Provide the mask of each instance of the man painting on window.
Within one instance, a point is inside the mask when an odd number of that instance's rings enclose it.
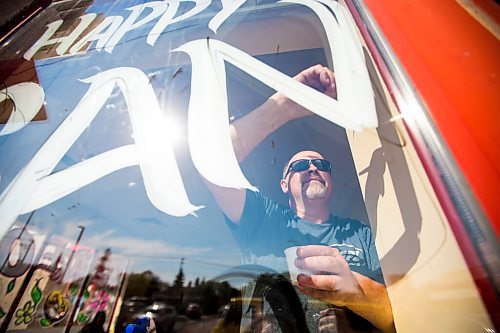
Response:
[[[318,151],[300,151],[290,158],[285,166],[280,184],[284,194],[288,196],[289,207],[283,207],[259,192],[219,187],[207,182],[207,186],[224,213],[242,253],[245,263],[258,264],[284,271],[284,249],[298,244],[296,266],[318,274],[299,274],[297,288],[303,294],[336,306],[345,307],[368,321],[377,328],[385,332],[394,331],[392,311],[384,283],[370,228],[360,221],[332,216],[330,212],[330,203],[335,186],[332,182],[331,172],[332,166]],[[233,123],[231,127],[233,143],[238,160],[242,161],[266,136],[291,120],[312,114],[280,93],[276,93],[258,108]],[[294,78],[336,99],[336,91],[333,73],[326,67],[316,65],[299,74]]]

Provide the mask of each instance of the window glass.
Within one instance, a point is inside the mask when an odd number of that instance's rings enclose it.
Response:
[[[481,323],[490,324],[466,266],[416,154],[389,95],[344,3],[299,0],[287,2],[197,1],[115,1],[98,0],[77,3],[55,2],[3,44],[0,53],[2,82],[0,140],[1,287],[0,322],[2,331],[49,329],[70,333],[98,325],[118,333],[144,316],[152,318],[159,331],[199,332],[202,325],[206,332],[337,332],[420,329],[444,313],[421,310],[417,322],[410,313],[423,302],[421,289],[433,283],[432,273],[459,284],[471,295],[466,302],[446,296],[447,284],[437,296],[460,313],[471,310]],[[287,253],[299,259],[286,261],[285,249],[298,246]],[[298,281],[294,275],[297,266],[304,269]]]

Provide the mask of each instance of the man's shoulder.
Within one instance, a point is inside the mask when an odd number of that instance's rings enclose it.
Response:
[[[268,208],[272,208],[275,210],[283,212],[288,211],[292,211],[290,207],[281,204],[260,191],[253,191],[248,189],[246,190],[247,204],[251,206],[253,205],[257,205],[258,203],[262,204],[266,207]]]
[[[267,196],[259,191],[255,191],[247,190],[246,197],[246,201],[243,213],[243,218],[257,218],[266,220],[269,219],[274,220],[278,219],[293,220],[296,216],[295,212],[288,207],[281,204]]]

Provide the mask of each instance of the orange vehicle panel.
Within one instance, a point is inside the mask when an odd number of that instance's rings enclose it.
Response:
[[[500,87],[499,83],[500,67],[500,44],[497,38],[457,2],[452,0],[438,1],[429,0],[415,1],[366,0],[365,2],[420,95],[435,125],[441,134],[485,214],[498,235],[500,235],[500,208],[498,201],[500,182],[500,155],[496,146],[500,139],[499,127],[500,121]],[[479,1],[482,8],[491,11],[490,18],[497,19],[500,15],[500,7],[491,1]]]

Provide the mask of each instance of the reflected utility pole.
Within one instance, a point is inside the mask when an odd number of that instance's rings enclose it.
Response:
[[[66,275],[68,269],[71,264],[73,258],[75,253],[83,234],[85,227],[80,225],[76,226],[81,229],[78,236],[76,242],[73,247],[69,258],[68,259],[64,272],[62,275],[61,283],[64,283],[64,279]]]
[[[78,294],[75,301],[72,306],[69,315],[66,326],[63,333],[69,333],[74,322],[77,309],[79,308],[79,304],[84,292],[85,287],[89,279],[89,274],[87,274],[81,286]],[[85,227],[80,225],[76,227],[81,229],[77,239],[67,263],[62,279],[61,283],[63,283],[66,272],[70,265],[75,252],[78,247],[80,241],[82,237]],[[66,296],[68,288],[67,287],[63,295]],[[69,282],[68,285],[69,288]]]

